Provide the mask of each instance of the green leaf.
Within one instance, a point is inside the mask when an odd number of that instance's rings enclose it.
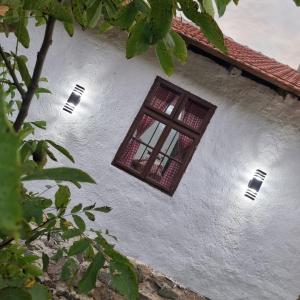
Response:
[[[85,1],[78,0],[77,1],[73,1],[72,10],[75,19],[85,30],[87,27],[87,23],[88,23],[87,19],[86,8],[87,8],[84,2]]]
[[[75,213],[79,212],[82,208],[82,204],[81,203],[77,205],[72,208],[71,213]]]
[[[52,168],[40,170],[35,173],[31,175],[26,176],[22,178],[23,181],[42,180],[50,180],[63,181],[67,181],[71,182],[74,181],[78,182],[95,183],[94,179],[93,179],[86,173],[81,170],[73,168],[69,168],[62,167],[58,168]]]
[[[223,34],[222,32],[215,21],[209,14],[205,13],[201,13],[197,16],[196,20],[196,24],[200,26],[202,31],[211,43],[224,53],[228,52],[227,51],[226,47],[225,47]]]
[[[73,21],[73,16],[71,10],[68,9],[68,7],[60,3],[56,0],[48,0],[50,1],[49,4],[44,7],[43,11],[58,20],[64,22],[68,23],[72,23]]]
[[[83,211],[91,210],[94,209],[95,205],[96,207],[96,203],[93,204],[85,207],[84,207]]]
[[[16,232],[18,226],[17,225],[21,220],[20,190],[20,177],[21,171],[19,154],[18,150],[20,146],[19,140],[17,136],[13,131],[5,115],[4,96],[0,87],[0,183],[0,210],[1,214],[0,223],[0,230],[12,234]]]
[[[143,0],[136,0],[132,1],[134,2],[136,7],[138,10],[139,11],[147,15],[149,13],[150,9],[149,5]]]
[[[16,29],[15,34],[18,40],[25,48],[29,48],[30,41],[30,37],[27,28],[26,29],[25,17],[22,17],[19,22],[18,26],[17,27],[17,31]]]
[[[43,251],[42,256],[43,268],[43,272],[47,272],[49,264],[49,256],[45,253]]]
[[[199,7],[197,3],[193,0],[178,0],[184,13],[186,17],[196,24],[201,27],[201,29],[204,34],[212,44],[225,54],[227,50],[224,44],[224,38],[222,33],[220,29],[214,19],[209,14],[202,12],[198,11]]]
[[[42,285],[38,283],[37,283],[33,285],[33,286],[29,291],[29,292],[31,295],[31,299],[34,300],[49,300],[51,299],[51,295],[49,291],[46,286]]]
[[[92,212],[86,211],[85,210],[85,214],[89,220],[94,221],[95,221],[95,217],[94,214],[90,213]]]
[[[230,2],[232,0],[215,0],[218,11],[219,17],[223,16],[225,12],[227,6]]]
[[[96,241],[102,247],[104,252],[109,258],[111,279],[112,279],[112,285],[120,294],[124,295],[128,299],[134,300],[138,299],[138,281],[137,276],[135,270],[133,266],[127,258],[114,249],[114,247],[107,242],[100,234],[102,233],[96,232],[97,236]]]
[[[27,123],[27,124],[25,123],[24,125],[26,124],[27,125],[30,125],[25,127],[26,126],[22,127],[24,128],[18,132],[19,139],[22,140],[24,139],[29,135],[33,133],[34,133],[34,128],[32,128],[32,126]]]
[[[99,21],[101,16],[102,8],[102,2],[98,0],[96,0],[94,4],[92,6],[87,9],[87,14],[86,12],[87,17],[88,27],[91,28],[95,28]]]
[[[120,294],[124,295],[128,299],[129,299],[133,300],[138,299],[138,283],[137,276],[131,264],[126,262],[117,260],[113,258],[111,262],[110,260],[110,272],[112,281],[112,285]]]
[[[47,152],[48,146],[45,141],[41,140],[42,141],[38,141],[36,149],[33,154],[33,160],[37,163],[40,168],[41,166],[41,168],[45,166],[47,162]]]
[[[23,240],[27,240],[26,239],[30,238],[30,237],[32,234],[32,229],[28,222],[27,222],[24,220],[21,221],[20,232],[19,230],[20,234],[20,238]]]
[[[78,268],[78,264],[77,263],[73,258],[69,258],[64,264],[61,271],[61,278],[63,281],[67,281],[71,279]]]
[[[128,29],[133,23],[138,12],[134,2],[131,2],[127,5],[122,7],[119,11],[117,15],[116,20],[114,23],[114,25],[119,27],[122,29]]]
[[[27,59],[23,56],[15,56],[15,60],[16,59],[20,74],[27,87],[29,86],[31,81],[31,77],[26,64]]]
[[[96,2],[100,0],[86,0],[85,3],[86,8],[88,8],[92,7],[95,3]]]
[[[203,4],[205,11],[206,12],[213,17],[214,17],[214,9],[212,0],[203,0]]]
[[[300,6],[300,0],[294,0],[295,4],[298,6]]]
[[[19,288],[7,287],[8,288],[1,289],[0,292],[0,299],[7,300],[15,300],[19,299],[26,300],[32,300],[32,298],[30,294],[24,289]]]
[[[113,208],[106,206],[102,206],[104,207],[98,207],[93,210],[96,211],[97,211],[105,213],[109,213],[112,209]]]
[[[161,66],[165,72],[168,76],[172,75],[174,70],[174,64],[171,51],[168,49],[164,41],[162,41],[162,40],[158,42],[156,46],[156,54],[159,60]]]
[[[89,261],[91,261],[94,257],[95,256],[94,249],[92,245],[89,245],[89,246],[85,252],[85,259]]]
[[[45,130],[46,128],[46,122],[41,120],[41,121],[30,122],[30,123],[39,128]]]
[[[44,93],[48,94],[52,94],[52,93],[49,89],[40,87],[38,87],[35,92],[37,94],[46,94]]]
[[[57,209],[63,208],[67,206],[70,200],[71,193],[70,192],[69,188],[66,186],[59,186],[59,188],[55,195],[55,205]]]
[[[182,63],[185,63],[187,59],[187,49],[186,44],[182,37],[174,31],[171,31],[170,34],[173,40],[174,44],[173,53],[176,58]]]
[[[63,234],[63,238],[65,239],[69,239],[73,238],[82,234],[82,231],[80,229],[74,228],[75,229],[70,229],[64,232]]]
[[[26,198],[22,206],[23,212],[23,216],[26,221],[30,222],[34,220],[37,224],[41,224],[43,221],[43,210],[51,206],[53,202],[49,199],[38,197],[33,197],[31,198]]]
[[[64,253],[62,249],[58,249],[56,253],[54,253],[56,254],[52,256],[51,259],[57,262],[59,260],[62,258]]]
[[[151,34],[150,27],[149,23],[144,19],[140,19],[131,29],[129,37],[127,41],[126,52],[126,56],[128,59],[140,54],[146,51],[149,47]]]
[[[50,140],[46,140],[47,144],[48,143],[61,153],[74,163],[75,162],[73,157],[69,152],[68,150],[61,146]]]
[[[109,22],[102,22],[104,23],[100,24],[99,28],[99,32],[101,33],[105,33],[106,32],[113,27]]]
[[[71,38],[72,36],[73,38],[74,32],[74,24],[72,23],[64,22],[64,27],[67,32]]]
[[[99,270],[103,267],[105,260],[104,256],[99,252],[95,256],[93,260],[84,274],[80,282],[79,283],[79,289],[81,293],[85,293],[86,294],[90,291],[95,287],[97,277]]]
[[[49,156],[50,159],[57,162],[57,160],[54,154],[48,149],[47,148],[47,152],[46,150],[48,156]]]
[[[68,254],[69,256],[73,256],[81,253],[85,251],[89,246],[91,242],[89,239],[82,239],[78,241],[75,241],[71,247],[70,248]]]
[[[39,10],[43,8],[49,1],[47,0],[25,0],[24,2],[23,9],[28,10]]]
[[[151,0],[149,1],[151,8],[151,30],[153,34],[153,38],[152,42],[155,43],[159,40],[165,37],[165,36],[170,30],[173,17],[173,0]]]
[[[75,223],[78,228],[83,232],[85,231],[86,227],[85,223],[81,217],[77,215],[72,215]]]

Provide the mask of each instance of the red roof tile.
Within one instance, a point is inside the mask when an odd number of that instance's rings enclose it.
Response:
[[[246,71],[277,86],[298,96],[300,96],[300,73],[296,70],[287,65],[281,63],[260,53],[238,43],[231,39],[232,38],[225,37],[225,43],[229,53],[225,55],[218,50],[212,45],[208,41],[201,31],[194,25],[183,21],[179,19],[173,19],[173,30],[174,30],[184,36],[187,42],[195,46],[204,51],[209,53],[234,65],[241,69]]]

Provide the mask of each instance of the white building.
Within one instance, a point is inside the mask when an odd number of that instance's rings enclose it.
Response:
[[[49,89],[54,93],[34,102],[29,116],[31,120],[47,119],[48,125],[48,136],[68,148],[75,157],[76,166],[88,172],[98,182],[96,186],[88,185],[73,192],[73,201],[89,203],[96,201],[113,207],[111,214],[98,216],[97,223],[100,228],[107,228],[119,238],[118,247],[126,254],[137,259],[170,276],[180,283],[214,300],[295,300],[300,293],[300,104],[300,75],[294,70],[228,39],[229,56],[225,56],[209,45],[198,30],[191,25],[175,21],[174,29],[184,35],[190,46],[188,62],[184,66],[178,65],[174,76],[167,78],[161,70],[155,55],[151,52],[128,61],[124,54],[124,36],[116,31],[100,36],[91,32],[77,31],[74,38],[70,39],[61,25],[57,26],[44,71],[49,80]],[[254,201],[244,196],[248,184],[257,168],[264,171],[267,175]],[[81,101],[71,115],[62,109],[76,83],[86,89]],[[42,32],[33,28],[33,48],[38,49]],[[33,64],[36,55],[32,51],[27,54]],[[70,163],[62,160],[63,165]]]

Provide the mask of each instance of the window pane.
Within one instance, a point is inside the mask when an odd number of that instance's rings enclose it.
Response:
[[[188,100],[179,115],[178,120],[182,121],[183,122],[190,127],[194,129],[198,129],[200,128],[204,118],[208,111],[208,108],[205,107],[190,100]]]
[[[123,164],[141,173],[144,169],[159,138],[166,125],[158,121],[147,115],[143,115],[138,122],[138,124],[134,133],[128,144],[126,145],[119,161]]]
[[[181,162],[184,161],[186,154],[190,148],[193,144],[193,139],[173,129],[172,129],[169,134],[164,143],[161,149],[161,154],[164,155],[168,156],[173,159],[177,160]]]
[[[153,148],[157,143],[166,125],[158,121],[147,115],[143,115],[143,116],[134,135],[137,139],[138,138],[144,143],[148,145]]]
[[[193,139],[173,129],[172,129],[169,134],[162,147],[160,152],[156,158],[147,177],[153,179],[162,185],[166,188],[170,188],[176,177],[182,165],[186,158],[188,151],[193,144]]]
[[[159,86],[152,97],[149,102],[150,105],[160,111],[165,113],[169,115],[171,114],[179,98],[179,95],[168,89],[163,87],[164,86]]]
[[[148,178],[150,178],[154,180],[166,188],[170,188],[176,177],[182,165],[180,162],[171,159],[161,154],[160,153],[157,157],[157,158],[148,175]]]

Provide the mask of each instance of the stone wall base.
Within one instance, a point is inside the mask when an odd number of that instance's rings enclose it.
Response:
[[[132,259],[130,259],[135,267],[137,272],[139,283],[139,300],[210,300],[208,298],[198,295],[190,290],[186,289],[167,277],[161,274],[156,272],[149,267]],[[126,300],[126,298],[117,293],[111,286],[108,269],[102,269],[99,273],[95,289],[88,295],[81,295],[76,292],[76,287],[67,287],[65,283],[60,280],[60,272],[65,260],[61,259],[56,263],[49,263],[48,272],[43,279],[43,283],[48,286],[52,293],[52,299],[55,300]],[[55,242],[41,241],[36,241],[33,245],[33,251],[44,252],[52,256],[55,249]],[[86,266],[82,263],[82,272],[84,272]]]

